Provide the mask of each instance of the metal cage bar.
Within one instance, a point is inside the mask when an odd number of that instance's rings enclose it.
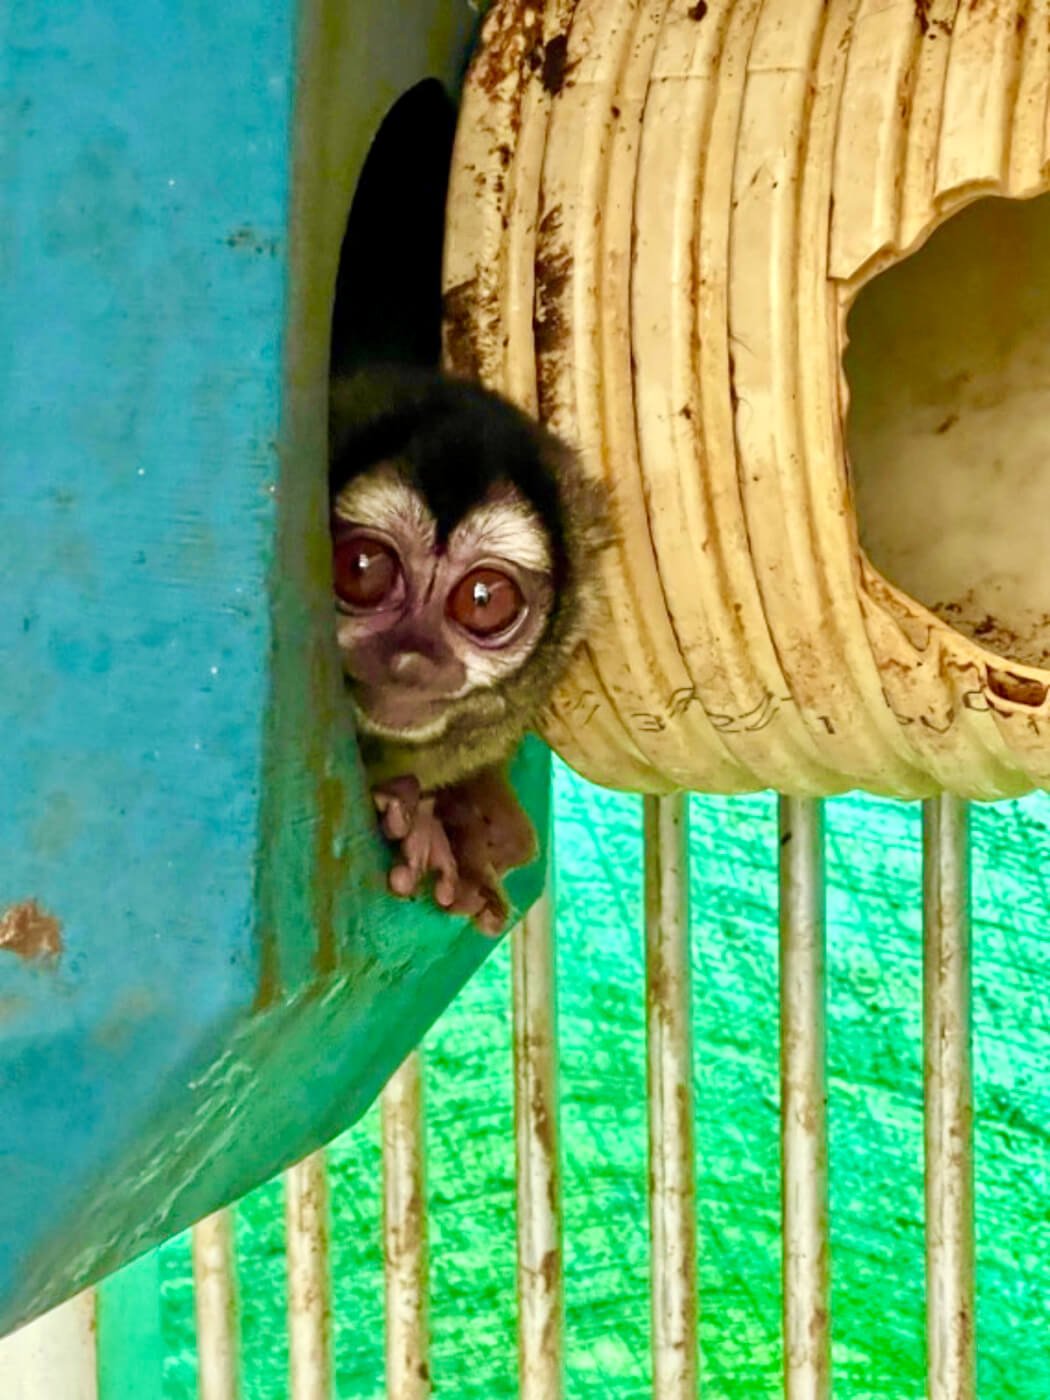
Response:
[[[822,803],[816,799],[779,798],[780,959],[780,1030],[783,1314],[785,1396],[790,1400],[827,1400],[831,1393],[830,1324],[830,1271],[825,1063],[825,912]]]
[[[512,934],[512,961],[516,1160],[519,1393],[521,1400],[559,1400],[563,1393],[563,1271],[558,1116],[556,980],[552,903],[549,890]]]
[[[696,1209],[689,909],[688,796],[680,794],[669,797],[644,798],[647,1052],[647,1084],[649,1116],[651,1290],[650,1295],[653,1377],[653,1393],[661,1400],[695,1400],[699,1378]]]
[[[927,1387],[930,1400],[973,1400],[976,1392],[974,1202],[972,1123],[970,876],[968,804],[944,794],[923,803],[924,934],[924,1032]]]
[[[326,1154],[318,1150],[284,1174],[290,1374],[290,1400],[330,1400],[332,1392],[331,1329],[331,1301],[329,1271],[329,1217]]]
[[[382,1091],[383,1180],[383,1222],[386,1304],[386,1379],[388,1400],[425,1400],[431,1393],[429,1357],[427,1215],[425,1181],[425,1139],[423,1109],[423,1070],[420,1052],[410,1054]]]
[[[930,1400],[973,1400],[976,1390],[969,808],[959,799],[942,795],[923,804],[924,1028],[927,1386]],[[784,796],[779,800],[780,1008],[784,1389],[787,1400],[827,1400],[831,1393],[825,1037],[825,921],[823,804]],[[653,1391],[658,1400],[694,1400],[699,1382],[687,797],[644,799],[646,961]],[[564,1289],[558,1117],[556,974],[552,900],[548,893],[512,936],[518,1231],[519,1372],[521,1400],[559,1400],[564,1392]],[[410,1055],[382,1093],[383,1209],[387,1323],[387,1400],[425,1400],[429,1396],[428,1277],[422,1063],[419,1052]],[[285,1174],[291,1400],[330,1400],[333,1385],[326,1155],[319,1151]],[[4,1392],[28,1400],[59,1393],[91,1400],[98,1396],[95,1294],[90,1290],[4,1341],[0,1361]],[[192,1237],[201,1400],[237,1400],[241,1390],[233,1212],[225,1209],[200,1221]]]
[[[192,1245],[196,1328],[198,1351],[198,1400],[238,1400],[240,1389],[239,1333],[235,1257],[235,1224],[232,1210],[224,1209],[204,1218],[192,1230]]]
[[[96,1336],[97,1296],[94,1289],[88,1289],[0,1340],[0,1392],[6,1400],[99,1400]]]

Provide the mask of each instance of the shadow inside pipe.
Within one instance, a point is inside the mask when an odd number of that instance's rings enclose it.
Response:
[[[1027,201],[985,197],[951,218],[914,254],[878,276],[860,294],[849,318],[850,345],[845,360],[850,396],[848,444],[861,544],[874,566],[894,584],[990,651],[1033,665],[1050,666],[1050,279],[1046,271],[1050,242],[1050,194]]]
[[[436,365],[441,351],[441,273],[446,201],[456,122],[456,107],[439,80],[430,77],[408,90],[391,108],[376,134],[356,187],[341,248],[332,319],[331,372],[340,375],[370,362]]]

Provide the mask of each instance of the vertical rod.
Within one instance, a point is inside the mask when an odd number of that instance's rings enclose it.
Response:
[[[649,1113],[651,1292],[651,1327],[653,1362],[653,1394],[661,1400],[696,1400],[699,1378],[695,1164],[694,1147],[687,795],[644,798],[647,1039],[647,1086]]]
[[[382,1098],[383,1169],[383,1218],[386,1294],[386,1379],[388,1400],[425,1400],[431,1393],[428,1316],[428,1268],[422,1061],[419,1051],[411,1053],[385,1087]]]
[[[308,1156],[285,1174],[285,1198],[291,1400],[330,1400],[332,1389],[331,1338],[331,1304],[329,1274],[329,1219],[326,1156],[323,1150]]]
[[[924,1028],[926,1261],[928,1394],[931,1400],[973,1400],[976,1390],[974,1204],[973,1190],[969,832],[967,803],[944,794],[924,802]]]
[[[556,981],[552,898],[549,889],[512,934],[512,957],[517,1205],[519,1400],[559,1400],[563,1393],[563,1275],[558,1117]]]
[[[234,1218],[232,1210],[223,1209],[201,1220],[192,1230],[192,1248],[198,1357],[198,1400],[236,1400],[240,1393],[238,1317],[235,1259]]]
[[[779,798],[780,955],[780,1031],[783,1326],[786,1400],[827,1400],[831,1393],[829,1239],[825,1059],[825,924],[823,806],[818,799]]]
[[[98,1400],[96,1337],[96,1295],[94,1289],[88,1289],[21,1328],[0,1342],[0,1393],[4,1400],[83,1400]]]

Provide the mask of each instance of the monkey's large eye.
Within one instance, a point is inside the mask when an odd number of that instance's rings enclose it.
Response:
[[[366,536],[352,535],[345,539],[336,541],[334,551],[334,585],[337,596],[351,606],[361,608],[377,608],[393,594],[400,575],[400,563],[394,550],[380,541]]]
[[[525,603],[522,593],[513,579],[498,570],[483,567],[471,571],[458,583],[449,596],[447,608],[450,617],[459,625],[474,635],[483,638],[494,636],[510,627],[522,613]]]

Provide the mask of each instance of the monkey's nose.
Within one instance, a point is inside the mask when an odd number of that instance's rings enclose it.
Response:
[[[397,653],[390,661],[391,676],[398,682],[408,685],[421,685],[433,676],[435,668],[434,661],[418,651],[406,650]]]

